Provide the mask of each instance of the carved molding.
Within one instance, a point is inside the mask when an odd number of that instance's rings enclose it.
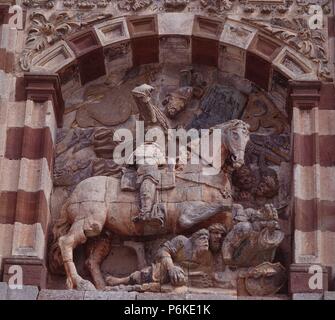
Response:
[[[27,100],[30,100],[38,102],[43,102],[49,100],[53,102],[54,111],[58,126],[61,127],[64,110],[64,102],[62,96],[60,85],[60,81],[59,76],[55,74],[51,74],[47,75],[46,74],[30,73],[25,73],[24,75],[26,96],[27,96]]]
[[[286,18],[273,18],[269,20],[259,19],[253,19],[243,18],[242,20],[249,23],[254,26],[259,28],[263,31],[281,40],[299,52],[311,61],[317,64],[318,68],[317,73],[320,78],[326,80],[330,80],[331,78],[330,72],[327,66],[328,60],[326,47],[327,43],[325,33],[321,30],[312,30],[308,27],[306,19],[300,17],[298,18],[294,18],[290,20]]]

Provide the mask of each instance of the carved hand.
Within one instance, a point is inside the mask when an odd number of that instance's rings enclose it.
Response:
[[[186,277],[183,269],[177,266],[172,266],[174,267],[170,268],[168,272],[169,274],[171,284],[175,286],[181,286],[185,284],[186,282]]]

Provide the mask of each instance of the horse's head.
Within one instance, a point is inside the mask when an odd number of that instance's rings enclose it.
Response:
[[[138,100],[142,102],[142,103],[146,103],[151,100],[151,94],[153,90],[154,92],[154,87],[151,86],[147,84],[142,84],[142,85],[135,87],[132,91],[133,97]]]
[[[227,122],[222,125],[223,143],[225,147],[229,152],[229,156],[234,169],[239,168],[244,164],[244,158],[246,145],[249,140],[249,125],[241,120],[235,119]]]

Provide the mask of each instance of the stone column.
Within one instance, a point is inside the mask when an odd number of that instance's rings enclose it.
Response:
[[[291,85],[291,92],[293,151],[293,195],[294,235],[293,252],[294,260],[290,272],[290,293],[316,292],[327,290],[329,267],[335,264],[329,262],[329,255],[335,256],[330,252],[325,253],[325,232],[331,232],[335,225],[334,204],[333,198],[335,193],[334,182],[332,184],[334,177],[334,130],[329,121],[335,117],[332,99],[334,99],[334,87],[332,83],[326,84],[316,81],[293,81]],[[311,265],[321,265],[323,272],[323,284],[320,290],[311,289],[308,283],[313,273],[309,273]]]
[[[44,288],[46,277],[46,255],[47,237],[50,213],[50,196],[53,184],[52,180],[53,156],[57,125],[60,126],[64,107],[60,89],[59,79],[57,75],[25,74],[24,81],[26,96],[26,101],[9,104],[7,112],[7,121],[5,150],[1,172],[2,179],[1,194],[1,208],[2,214],[10,224],[12,229],[12,236],[10,256],[4,257],[4,282],[9,279],[8,269],[12,265],[18,265],[22,267],[24,284],[37,285]]]
[[[4,158],[6,146],[6,129],[8,120],[7,117],[11,101],[13,101],[13,92],[15,92],[15,78],[12,73],[14,69],[14,56],[18,32],[15,28],[11,28],[8,23],[10,18],[9,9],[12,1],[5,1],[1,0],[0,3],[0,172],[1,176],[0,183],[0,275],[3,269],[3,258],[9,256],[11,253],[12,238],[13,230],[13,219],[8,216],[3,199],[4,195],[3,191],[5,182],[2,173],[5,169],[5,164],[6,160]]]

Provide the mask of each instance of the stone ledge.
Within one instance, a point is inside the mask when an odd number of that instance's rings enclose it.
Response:
[[[294,293],[292,296],[292,300],[323,300],[323,294],[321,293]]]
[[[335,291],[325,291],[324,294],[324,300],[335,300]]]
[[[6,282],[0,282],[0,300],[136,300],[140,301],[159,300],[204,300],[291,300],[288,296],[282,294],[268,297],[238,296],[232,294],[212,293],[196,293],[184,292],[179,294],[173,293],[153,293],[149,292],[145,293],[131,292],[96,291],[59,290],[43,289],[39,291],[37,286],[23,286],[23,289],[10,290]],[[323,294],[313,293],[303,293],[293,294],[292,300],[335,300],[335,292],[331,291],[327,291]]]
[[[27,285],[22,287],[22,289],[11,289],[9,288],[7,283],[2,282],[1,284],[0,282],[0,300],[36,300],[38,296],[39,291],[37,286],[33,286]]]

